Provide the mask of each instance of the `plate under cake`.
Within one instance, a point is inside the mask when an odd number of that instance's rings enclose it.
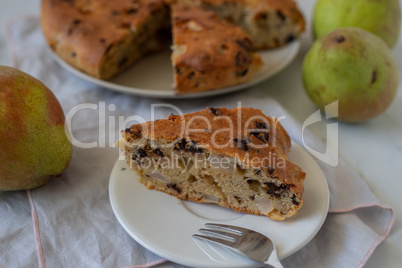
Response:
[[[305,174],[300,167],[289,161],[288,156],[291,146],[291,141],[287,133],[277,120],[263,114],[261,110],[250,108],[235,108],[230,110],[223,108],[208,108],[198,112],[181,115],[172,115],[165,119],[134,125],[122,131],[122,137],[118,145],[126,156],[126,160],[130,167],[139,174],[140,180],[147,188],[165,192],[178,198],[207,203],[214,203],[241,212],[259,215],[264,215],[275,220],[282,220],[297,213],[303,203],[302,195],[304,190],[304,182]]]

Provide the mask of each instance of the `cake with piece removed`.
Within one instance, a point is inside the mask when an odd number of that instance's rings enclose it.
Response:
[[[188,6],[181,6],[171,5],[171,12],[173,39],[173,44],[172,63],[174,71],[174,86],[179,94],[202,91],[231,86],[249,81],[259,71],[263,64],[259,55],[254,52],[252,40],[249,37],[242,29],[219,18],[216,14],[211,11],[205,11],[196,7]]]
[[[304,29],[304,19],[293,0],[117,0],[113,1],[101,0],[42,0],[41,25],[44,36],[51,50],[72,67],[98,79],[108,80],[121,73],[142,58],[171,44],[170,38],[172,29],[176,44],[171,57],[173,67],[183,65],[174,69],[174,77],[175,93],[182,94],[217,89],[248,82],[258,71],[262,63],[254,49],[263,49],[280,47],[297,38]],[[229,23],[220,22],[212,13],[204,13],[196,8],[213,12]],[[195,54],[184,51],[185,47],[201,53],[197,59]],[[187,30],[183,19],[192,20]],[[192,8],[187,15],[182,8],[188,6]],[[237,45],[233,45],[233,40],[243,40]],[[235,24],[245,32],[235,30]],[[233,34],[226,40],[228,35],[224,29]],[[197,31],[203,31],[198,34],[201,39],[195,37]],[[237,58],[233,66],[233,53]],[[217,52],[210,46],[216,46]],[[184,59],[183,53],[189,58]],[[174,13],[172,19],[170,10]]]
[[[122,131],[119,146],[131,168],[138,173],[140,182],[144,184],[148,189],[153,189],[167,193],[178,198],[207,203],[214,203],[241,212],[259,215],[264,215],[275,220],[282,220],[297,213],[303,203],[302,196],[304,189],[303,185],[305,174],[299,166],[290,162],[287,155],[291,147],[291,141],[286,131],[277,120],[263,114],[261,110],[250,108],[207,108],[198,112],[181,115],[172,115],[165,119],[134,125]]]

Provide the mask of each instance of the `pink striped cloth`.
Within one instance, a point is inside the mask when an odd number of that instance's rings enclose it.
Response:
[[[0,267],[152,267],[167,262],[167,266],[180,266],[169,262],[142,247],[129,236],[118,223],[110,206],[108,194],[108,180],[113,165],[118,156],[117,149],[107,148],[84,149],[76,147],[69,167],[60,178],[55,179],[42,187],[26,192],[0,192]],[[329,185],[331,198],[329,214],[323,226],[313,240],[300,250],[282,261],[283,267],[363,267],[367,260],[379,244],[387,238],[394,221],[394,213],[391,208],[380,204],[359,175],[340,160],[336,168],[318,161],[326,176]],[[76,104],[106,102],[106,105],[115,104],[115,110],[106,112],[115,116],[136,114],[149,119],[149,108],[152,103],[164,103],[164,100],[155,100],[119,94],[100,88],[72,75],[57,64],[48,54],[37,17],[14,19],[5,26],[11,55],[15,66],[36,77],[46,84],[55,94],[60,101],[65,112],[70,111]],[[249,106],[263,109],[267,114],[281,116],[286,115],[286,120],[281,121],[295,141],[302,145],[301,125],[274,100],[267,97],[254,90],[222,97],[218,100],[202,99],[170,102],[186,112],[211,106],[235,107],[240,99],[243,107]],[[99,122],[98,113],[89,109],[84,113],[76,113],[72,125],[73,136],[81,142],[104,141],[109,141],[108,131],[99,134],[99,129],[105,129],[111,126]],[[313,144],[322,149],[324,145],[311,133],[305,132],[303,139],[309,144]],[[167,112],[161,111],[156,116],[160,118],[165,117]],[[114,129],[114,134],[117,138],[119,129]]]

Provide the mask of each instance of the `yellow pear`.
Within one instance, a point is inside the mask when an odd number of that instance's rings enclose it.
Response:
[[[65,129],[64,114],[59,102],[54,95],[45,85],[35,78],[17,69],[6,66],[0,66],[0,190],[21,190],[34,188],[44,184],[56,175],[60,174],[69,164],[72,152],[72,145],[68,138],[69,130]]]
[[[370,32],[381,38],[392,48],[397,41],[399,36],[401,23],[401,17],[400,0],[317,0],[314,10],[313,19],[313,31],[316,38],[317,38],[335,29],[345,27],[358,27]]]
[[[302,73],[303,81],[306,92],[311,99],[320,109],[325,110],[326,106],[338,100],[339,109],[337,117],[340,121],[351,122],[361,122],[369,120],[383,113],[389,106],[395,98],[398,88],[398,68],[390,49],[384,41],[372,33],[357,27],[347,27],[334,30],[322,36],[316,40],[305,57],[303,62]]]

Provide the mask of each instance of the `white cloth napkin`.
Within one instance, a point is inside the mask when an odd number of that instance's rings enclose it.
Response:
[[[72,133],[74,138],[83,143],[97,142],[99,146],[105,143],[105,148],[94,147],[86,149],[75,147],[71,163],[62,176],[33,191],[0,192],[0,266],[7,267],[45,266],[50,267],[119,267],[124,266],[149,267],[166,261],[142,247],[126,233],[115,218],[110,205],[108,193],[109,176],[113,165],[118,157],[118,150],[110,146],[118,136],[120,130],[106,119],[112,117],[138,115],[150,121],[150,105],[158,103],[169,103],[178,107],[184,112],[196,111],[208,106],[219,107],[236,107],[240,100],[243,107],[253,107],[262,109],[266,114],[274,116],[287,116],[281,122],[295,141],[302,145],[302,126],[274,100],[263,96],[257,91],[252,89],[234,94],[217,97],[191,100],[163,100],[142,98],[118,93],[96,86],[73,75],[58,65],[48,54],[37,18],[20,18],[9,23],[6,27],[11,51],[15,66],[44,82],[55,94],[60,101],[66,114],[79,104],[96,104],[98,108],[81,110],[74,115],[72,122]],[[380,204],[370,191],[360,176],[340,160],[336,168],[317,160],[326,176],[329,185],[331,201],[329,214],[323,226],[313,240],[300,250],[282,261],[283,267],[362,267],[375,249],[388,235],[394,220],[393,210]],[[309,132],[304,130],[304,141],[318,148],[324,149],[324,144]],[[173,111],[167,108],[156,109],[156,118],[165,118]],[[99,110],[105,106],[106,120],[99,120]],[[179,266],[171,262],[170,266]]]

